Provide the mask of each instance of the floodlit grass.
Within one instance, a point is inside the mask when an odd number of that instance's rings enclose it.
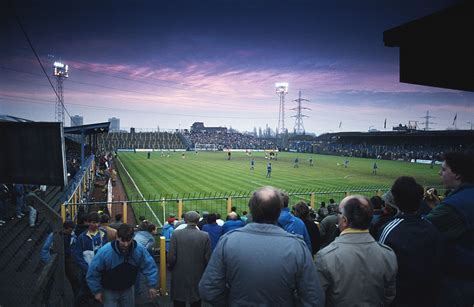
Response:
[[[301,191],[351,191],[367,189],[387,189],[398,176],[406,175],[415,177],[418,182],[424,186],[437,186],[441,182],[438,175],[439,165],[431,170],[429,165],[416,164],[398,161],[377,160],[377,175],[372,175],[372,167],[375,159],[349,158],[350,162],[348,168],[344,168],[345,157],[297,153],[278,153],[278,161],[272,160],[272,178],[266,178],[266,165],[268,161],[263,152],[255,152],[251,155],[255,158],[255,170],[250,170],[251,157],[247,156],[245,152],[232,152],[232,159],[227,161],[227,153],[223,152],[185,152],[185,159],[182,158],[182,152],[171,152],[169,157],[161,157],[159,152],[151,153],[151,159],[147,159],[147,153],[141,152],[136,153],[120,152],[119,158],[134,180],[143,196],[147,199],[204,197],[213,196],[243,194],[247,195],[258,187],[270,185],[289,192]],[[127,175],[122,170],[121,175],[129,198],[141,199],[128,178],[123,178]],[[151,204],[162,218],[162,205],[156,204]],[[299,160],[299,168],[294,168],[293,161],[297,156]],[[249,199],[244,199],[238,206],[244,208]],[[225,200],[220,200],[218,206],[225,209]],[[309,163],[310,156],[314,159],[314,166],[310,168]],[[197,204],[195,209],[203,210],[201,205]],[[309,196],[300,198],[307,200]]]

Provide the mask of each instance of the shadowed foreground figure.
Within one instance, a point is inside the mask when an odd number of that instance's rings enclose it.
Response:
[[[199,221],[200,215],[194,211],[190,211],[185,214],[185,219],[187,226],[183,229],[174,231],[171,240],[170,249],[168,255],[168,265],[171,272],[171,296],[174,306],[185,306],[189,302],[192,307],[201,306],[201,299],[199,295],[198,286],[199,281],[209,260],[211,252],[211,242],[208,233],[200,230],[196,227]]]
[[[440,174],[444,187],[453,190],[446,198],[427,215],[427,219],[431,221],[441,233],[446,242],[446,248],[445,252],[449,260],[443,266],[442,290],[440,292],[439,306],[474,306],[474,300],[474,154],[470,152],[451,152],[445,154]]]
[[[249,203],[253,222],[222,236],[217,245],[212,255],[209,263],[199,284],[201,299],[217,306],[324,306],[324,297],[310,251],[303,240],[296,236],[288,233],[276,225],[282,206],[282,199],[281,192],[271,187],[265,187],[255,191]]]

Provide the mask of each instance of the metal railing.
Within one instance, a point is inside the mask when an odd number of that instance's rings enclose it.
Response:
[[[136,217],[143,217],[159,226],[163,225],[169,215],[173,213],[180,219],[183,213],[192,210],[202,212],[216,213],[224,217],[230,212],[232,207],[236,207],[237,212],[249,211],[248,202],[253,192],[235,192],[231,193],[193,193],[185,194],[181,198],[179,194],[148,195],[148,199],[142,195],[121,200],[117,200],[106,202],[65,203],[62,212],[71,211],[75,211],[74,207],[80,205],[87,206],[92,205],[107,206],[122,206],[123,211],[125,212],[124,206],[131,206]],[[320,207],[321,202],[329,203],[330,198],[339,203],[346,196],[352,194],[359,194],[371,197],[375,195],[380,195],[389,190],[389,186],[378,186],[376,187],[362,187],[347,189],[339,189],[315,191],[305,190],[299,190],[287,191],[290,198],[290,206],[294,205],[300,201],[304,201],[315,210]]]

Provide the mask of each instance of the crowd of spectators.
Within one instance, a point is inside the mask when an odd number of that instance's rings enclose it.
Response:
[[[380,145],[336,143],[322,143],[315,147],[315,153],[322,154],[337,155],[351,157],[357,157],[377,159],[409,161],[422,159],[423,160],[433,160],[440,161],[442,157],[443,153],[447,152],[460,150],[459,146],[454,148],[444,145],[402,145]]]
[[[225,133],[197,132],[191,131],[193,132],[184,132],[183,135],[190,145],[190,149],[194,149],[196,144],[215,144],[217,150],[234,149],[276,149],[276,140],[265,138],[258,138],[251,134],[233,133]]]

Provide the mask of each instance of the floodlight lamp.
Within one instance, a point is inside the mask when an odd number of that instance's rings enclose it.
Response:
[[[279,93],[288,93],[288,83],[286,82],[277,82],[276,84],[275,82],[276,92]]]
[[[64,64],[60,62],[54,62],[53,66],[56,68],[64,68]]]

